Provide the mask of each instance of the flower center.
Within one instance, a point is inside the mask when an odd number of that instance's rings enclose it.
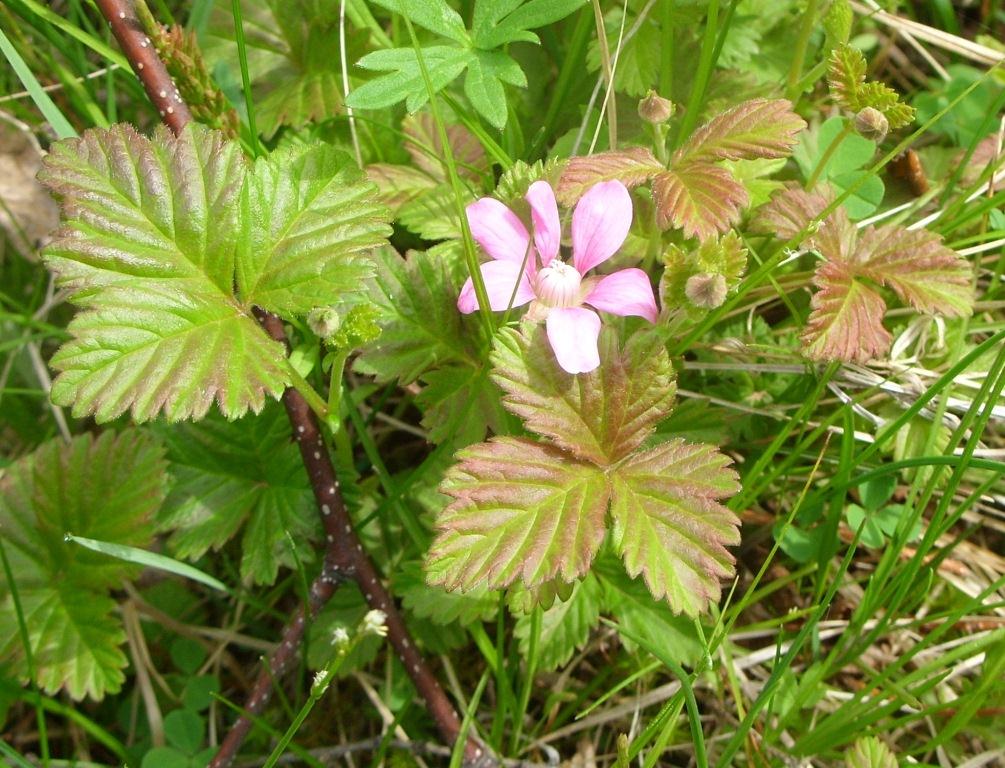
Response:
[[[536,291],[538,299],[548,306],[555,308],[565,308],[580,305],[580,290],[582,277],[576,268],[557,259],[553,259],[549,264],[538,272],[536,282]]]

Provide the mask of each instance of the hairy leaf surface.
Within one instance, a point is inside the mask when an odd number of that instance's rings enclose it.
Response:
[[[560,369],[542,327],[527,330],[528,336],[507,328],[498,334],[492,357],[494,367],[493,378],[505,392],[503,402],[509,410],[521,417],[528,428],[552,440],[559,446],[580,458],[602,465],[614,463],[634,450],[653,432],[656,423],[668,414],[676,390],[669,359],[661,342],[655,334],[635,334],[622,351],[618,349],[615,335],[607,331],[602,336],[601,357],[604,362],[594,373],[571,376]]]
[[[793,111],[791,102],[783,99],[774,100],[754,99],[740,104],[718,115],[695,131],[689,139],[674,155],[674,164],[760,158],[786,158],[797,141],[797,134],[806,127],[806,122]]]
[[[451,589],[469,590],[478,586],[504,588],[519,578],[528,587],[559,577],[570,582],[586,574],[605,533],[604,519],[609,495],[607,479],[599,467],[576,460],[554,447],[524,439],[502,437],[467,448],[457,453],[458,463],[448,471],[440,490],[454,499],[437,519],[438,532],[427,559],[428,580]]]
[[[175,556],[192,560],[211,550],[218,550],[243,530],[240,551],[240,575],[256,584],[273,584],[280,566],[296,567],[297,563],[313,560],[313,543],[320,535],[317,512],[297,448],[289,439],[289,427],[281,408],[271,405],[261,416],[229,422],[219,417],[210,417],[196,425],[175,425],[157,428],[168,447],[174,484],[157,520],[160,531],[170,532],[169,545]]]
[[[665,169],[648,148],[642,147],[632,147],[627,149],[604,152],[571,158],[564,169],[556,189],[556,198],[565,206],[573,206],[591,186],[604,181],[617,180],[629,188],[642,184]]]
[[[677,439],[627,458],[612,476],[611,514],[613,521],[613,542],[631,577],[641,573],[654,598],[665,598],[675,612],[696,615],[720,595],[719,579],[732,573],[733,558],[724,546],[739,543],[738,518],[718,501],[739,490],[736,473],[727,467],[729,460],[712,446],[689,444]]]
[[[129,431],[120,434],[106,432],[96,439],[87,433],[68,444],[54,439],[8,467],[0,483],[0,529],[23,609],[40,687],[52,695],[63,688],[76,701],[86,696],[97,699],[121,689],[127,660],[120,646],[126,640],[108,592],[137,571],[136,567],[64,540],[65,532],[112,543],[143,547],[151,541],[153,516],[166,496],[166,467],[161,446],[149,434]],[[19,670],[26,669],[11,593],[6,578],[0,581],[0,658],[16,661]]]
[[[676,167],[657,176],[652,185],[653,199],[657,209],[657,218],[659,226],[665,229],[671,226],[682,229],[686,237],[697,237],[703,240],[724,232],[739,220],[741,209],[748,204],[749,197],[745,188],[724,168],[706,163],[690,163]]]
[[[881,296],[874,290],[855,278],[853,269],[843,261],[823,262],[814,276],[814,283],[819,289],[810,302],[812,309],[803,336],[806,356],[818,360],[842,360],[865,362],[886,352],[892,337],[881,323],[887,307]]]
[[[374,198],[374,187],[363,180],[363,175],[349,155],[326,145],[279,150],[257,161],[247,180],[245,200],[245,224],[247,232],[237,256],[237,280],[239,292],[244,305],[258,305],[286,315],[305,313],[315,307],[330,305],[340,294],[353,291],[370,272],[370,265],[361,254],[381,244],[391,230],[386,224],[386,211]]]

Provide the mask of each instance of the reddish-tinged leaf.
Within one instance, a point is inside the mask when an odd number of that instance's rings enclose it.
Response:
[[[901,298],[919,311],[932,314],[939,313],[951,316],[970,316],[974,299],[970,264],[943,244],[939,235],[925,230],[910,230],[893,225],[867,229],[863,234],[856,254],[859,264],[858,273],[892,288]]]
[[[502,437],[458,451],[458,463],[447,472],[440,491],[454,499],[437,518],[438,533],[427,558],[428,582],[452,589],[468,590],[483,585],[492,588],[504,588],[519,578],[529,588],[558,577],[569,582],[586,574],[605,535],[604,520],[610,493],[604,470],[576,459],[554,447],[525,439]]]
[[[694,163],[681,166],[662,173],[655,178],[652,187],[653,198],[657,208],[658,225],[665,229],[671,226],[682,229],[686,237],[697,237],[704,240],[726,231],[739,220],[741,209],[748,204],[749,197],[745,188],[724,168],[706,163]]]
[[[720,597],[719,579],[731,576],[734,559],[724,546],[739,543],[738,518],[718,501],[740,490],[736,473],[728,467],[729,459],[712,446],[691,444],[676,439],[629,458],[612,475],[611,515],[613,520],[613,542],[631,577],[641,573],[654,598],[665,598],[675,612],[696,615]]]
[[[796,135],[807,126],[805,121],[792,111],[792,103],[783,99],[776,100],[756,99],[742,103],[715,117],[694,132],[688,140],[674,155],[674,164],[761,158],[786,158],[797,141]]]
[[[524,326],[524,334],[508,328],[498,335],[492,358],[494,366],[493,380],[505,391],[503,401],[508,410],[521,417],[528,428],[548,438],[580,458],[603,466],[616,462],[638,447],[652,432],[656,423],[668,414],[675,392],[672,369],[664,347],[655,334],[635,334],[622,351],[618,349],[615,333],[605,332],[601,338],[601,366],[591,374],[569,375],[558,366],[542,326]]]
[[[816,360],[836,360],[865,362],[887,351],[892,337],[882,324],[886,306],[881,296],[875,291],[854,278],[854,266],[841,261],[829,261],[821,264],[814,277],[814,282],[820,290],[813,296],[811,304],[812,309],[803,337],[806,356]]]
[[[755,227],[758,231],[771,233],[784,240],[790,239],[805,229],[810,222],[815,221],[831,202],[829,195],[821,192],[808,192],[798,187],[792,187],[780,192],[758,211]],[[805,245],[818,251],[826,258],[852,260],[858,232],[849,219],[845,210],[839,207],[818,224],[815,231],[810,230],[805,239]]]
[[[556,196],[559,202],[566,206],[573,206],[589,188],[600,182],[614,180],[621,181],[626,187],[631,188],[647,181],[655,175],[664,171],[665,167],[655,157],[649,149],[642,147],[634,147],[626,149],[611,151],[585,156],[571,158],[565,168],[556,189]]]

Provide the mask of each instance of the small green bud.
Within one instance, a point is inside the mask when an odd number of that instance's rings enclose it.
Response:
[[[312,332],[322,339],[327,340],[337,332],[341,325],[341,319],[337,311],[331,308],[315,308],[309,312],[307,319],[307,323]]]
[[[638,104],[638,114],[645,121],[655,125],[666,123],[673,115],[675,111],[675,106],[671,101],[658,95],[654,90],[650,89],[647,94]]]
[[[865,107],[855,116],[854,125],[856,132],[864,138],[880,143],[887,135],[889,128],[889,122],[885,115],[877,109],[872,107]]]
[[[725,277],[720,274],[699,273],[689,278],[685,285],[685,295],[692,304],[703,309],[715,309],[724,303],[727,292],[727,285]]]

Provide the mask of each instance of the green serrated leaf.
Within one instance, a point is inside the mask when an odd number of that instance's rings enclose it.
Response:
[[[463,449],[457,455],[458,463],[447,472],[440,490],[454,500],[437,518],[438,534],[430,549],[427,564],[428,582],[463,591],[482,586],[501,589],[519,579],[530,587],[558,577],[571,582],[585,574],[605,535],[604,519],[609,495],[607,479],[598,467],[579,461],[550,446],[523,439],[503,437]]]
[[[130,409],[135,420],[144,421],[163,411],[172,420],[203,416],[214,399],[230,418],[261,408],[267,395],[277,396],[286,382],[282,347],[267,336],[233,298],[232,287],[235,263],[234,234],[239,228],[237,200],[244,166],[238,148],[218,134],[192,125],[176,139],[160,128],[151,141],[123,124],[107,130],[90,130],[79,138],[53,145],[41,179],[63,198],[64,225],[46,252],[46,261],[85,309],[68,326],[73,338],[54,355],[51,365],[62,372],[53,384],[53,400],[73,407],[74,414],[107,421]]]
[[[531,0],[523,2],[490,0],[478,0],[477,6],[492,8],[490,13],[475,11],[478,22],[474,25],[475,35],[474,41],[477,46],[484,49],[496,48],[511,42],[538,42],[538,37],[527,31],[559,21],[583,6],[586,0]]]
[[[745,188],[723,167],[708,163],[701,162],[684,164],[656,176],[652,184],[653,200],[657,209],[657,224],[664,229],[672,227],[681,229],[686,237],[697,237],[704,240],[726,231],[740,219],[741,209],[749,204],[749,196]]]
[[[409,562],[402,565],[394,574],[395,594],[400,597],[405,608],[418,617],[428,619],[435,624],[446,625],[457,623],[465,625],[478,621],[487,621],[493,617],[498,609],[499,599],[485,588],[477,588],[467,593],[449,592],[438,586],[426,584],[421,564],[417,562]]]
[[[528,428],[552,440],[559,446],[582,459],[603,466],[614,464],[637,448],[653,432],[656,423],[668,414],[676,389],[668,356],[657,334],[635,333],[623,351],[618,350],[615,334],[606,330],[601,337],[601,365],[594,373],[572,376],[561,370],[547,341],[543,327],[525,326],[521,332],[506,328],[497,335],[492,357],[494,367],[493,378],[505,393],[503,401],[508,410],[521,417]]]
[[[473,107],[495,127],[501,130],[505,125],[507,117],[507,102],[502,82],[504,77],[512,78],[518,76],[522,81],[514,84],[526,86],[526,80],[521,69],[514,61],[504,54],[496,52],[487,52],[479,51],[469,64],[465,78],[464,87],[465,94]]]
[[[538,671],[549,671],[567,663],[577,649],[581,649],[588,641],[591,631],[599,622],[602,597],[600,582],[592,573],[588,573],[584,578],[573,585],[572,592],[566,599],[557,601],[542,612],[539,635],[536,644]],[[532,625],[532,615],[528,614],[518,618],[514,631],[515,636],[519,639],[519,649],[523,658],[527,658],[530,650]]]
[[[681,440],[672,440],[653,449],[628,457],[612,475],[611,515],[613,522],[612,540],[617,551],[624,559],[627,572],[634,577],[641,573],[654,598],[665,598],[675,612],[695,616],[720,596],[719,580],[732,572],[733,557],[724,546],[739,543],[738,518],[717,501],[739,490],[736,473],[727,467],[729,460],[712,446],[688,444]]]
[[[498,391],[490,379],[487,370],[469,365],[459,364],[445,366],[423,373],[420,378],[424,386],[416,398],[416,403],[423,412],[422,423],[429,432],[429,439],[437,445],[449,440],[456,447],[462,447],[483,440],[490,429],[497,434],[506,432],[507,415],[500,404]]]
[[[158,428],[168,446],[175,483],[158,518],[159,530],[170,532],[169,547],[179,558],[196,559],[211,549],[220,549],[243,528],[240,569],[242,577],[259,584],[273,584],[280,566],[290,567],[313,560],[312,542],[320,536],[316,510],[298,451],[289,439],[288,425],[279,407],[273,406],[259,417],[229,422],[216,416],[197,424]],[[290,541],[298,546],[294,557]]]
[[[695,630],[693,621],[675,614],[665,602],[654,599],[642,581],[628,577],[621,564],[609,555],[604,555],[597,561],[596,572],[603,590],[603,609],[617,619],[618,624],[634,634],[646,639],[651,644],[682,664],[693,666],[701,657],[703,648]],[[629,639],[622,637],[622,641],[629,650],[634,650],[635,644]]]
[[[718,115],[696,130],[674,156],[674,163],[701,162],[763,158],[786,158],[797,141],[797,134],[806,127],[805,121],[794,112],[792,103],[783,99],[772,100],[756,99],[744,102]]]
[[[76,701],[86,696],[97,699],[121,689],[127,660],[121,649],[125,636],[108,592],[137,571],[135,566],[63,540],[69,529],[106,542],[143,547],[152,537],[152,519],[166,493],[166,466],[160,444],[148,434],[129,431],[118,434],[106,432],[96,439],[87,433],[66,444],[58,439],[41,445],[35,452],[11,464],[0,481],[0,529],[15,578],[35,662],[39,686],[52,695],[63,688]],[[0,581],[0,659],[13,660],[24,671],[23,653],[9,586],[5,580]]]
[[[413,382],[424,372],[451,362],[461,362],[477,368],[477,360],[470,355],[456,303],[466,272],[457,250],[410,251],[405,259],[392,249],[386,247],[375,254],[376,274],[370,284],[370,300],[380,309],[383,331],[379,338],[365,348],[355,363],[355,369],[373,375],[382,382],[398,379],[403,385]]]
[[[381,244],[391,231],[386,222],[388,213],[375,199],[375,187],[362,179],[363,175],[349,155],[326,145],[282,149],[256,161],[244,190],[244,208],[247,233],[238,247],[236,276],[239,294],[245,305],[255,304],[285,315],[304,313],[315,307],[328,305],[341,294],[351,292],[370,274],[369,263],[361,254]]]

